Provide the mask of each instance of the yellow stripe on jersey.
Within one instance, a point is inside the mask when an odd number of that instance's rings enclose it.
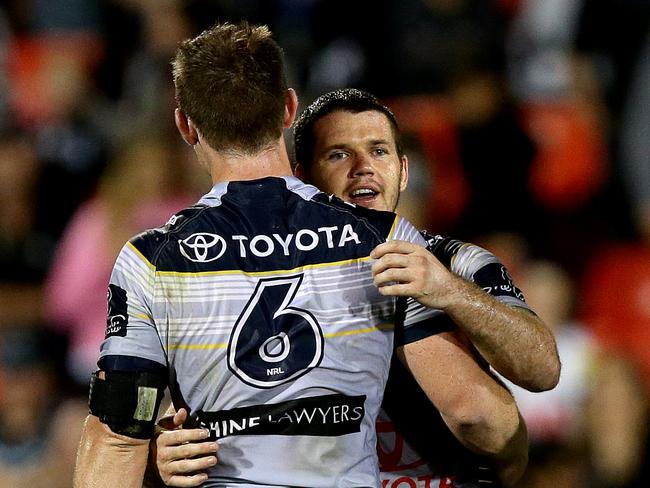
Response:
[[[129,246],[141,259],[151,270],[155,271],[156,267],[137,249],[131,242],[127,242],[127,246]]]
[[[329,267],[341,266],[368,261],[372,258],[368,256],[364,257],[345,260],[335,262],[321,263],[297,267],[292,269],[278,270],[255,272],[248,272],[236,269],[215,271],[195,272],[165,271],[157,271],[158,275],[163,276],[177,276],[200,277],[207,276],[230,275],[243,275],[256,277],[263,276],[267,276],[280,275],[298,272],[310,269],[324,268]]]
[[[399,220],[399,216],[396,214],[392,225],[387,238],[386,237],[386,241],[393,240],[393,236],[397,226],[397,224]]]
[[[229,345],[226,343],[215,343],[211,344],[170,344],[167,349],[174,349],[195,350],[200,350],[221,349],[225,348]]]
[[[330,338],[337,337],[354,335],[368,333],[377,331],[394,330],[394,323],[384,323],[376,326],[360,329],[328,333],[323,334],[325,338]]]

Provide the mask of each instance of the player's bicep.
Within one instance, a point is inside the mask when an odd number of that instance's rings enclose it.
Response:
[[[162,364],[166,364],[167,360],[155,322],[149,311],[149,307],[145,304],[139,294],[130,289],[124,289],[112,283],[109,287],[109,301],[105,339],[101,345],[100,354],[101,358],[111,355],[119,355],[139,357]]]

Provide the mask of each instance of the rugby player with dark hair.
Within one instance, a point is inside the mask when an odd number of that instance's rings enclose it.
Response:
[[[391,256],[391,263],[379,269],[399,269],[404,255],[415,254],[423,260],[419,271],[428,285],[418,291],[395,288],[396,294],[416,298],[425,305],[441,307],[439,301],[430,302],[428,297],[435,296],[437,287],[449,285],[450,274],[460,277],[452,281],[458,303],[443,308],[477,351],[476,357],[486,368],[490,366],[516,384],[531,391],[543,391],[553,388],[559,380],[560,362],[552,331],[526,306],[522,292],[517,289],[506,269],[492,253],[475,245],[422,232],[428,243],[428,253],[407,243],[394,241],[383,245],[373,252],[374,257]],[[408,182],[408,159],[402,150],[398,123],[391,110],[369,93],[353,89],[341,89],[322,95],[303,111],[294,125],[294,136],[298,174],[307,181],[350,202],[369,208],[394,211]],[[418,386],[399,361],[393,361],[378,424],[378,449],[384,486],[429,486],[467,487],[477,487],[488,483],[490,462],[487,456],[478,456],[452,436]],[[396,274],[383,278],[389,281],[403,281]],[[401,445],[402,435],[407,442]]]
[[[394,114],[373,95],[357,89],[341,89],[322,95],[303,111],[294,125],[295,152],[298,164],[297,175],[326,192],[334,194],[352,203],[372,209],[396,211],[400,193],[405,190],[408,182],[408,158],[402,150],[400,131]],[[465,301],[469,308],[482,307],[488,309],[491,320],[481,321],[469,310],[451,311],[454,320],[493,368],[514,383],[530,391],[539,392],[553,389],[559,380],[560,364],[553,335],[549,328],[525,306],[507,299],[501,301],[481,293]],[[432,253],[422,253],[429,262],[428,270],[438,270],[444,275],[450,276],[448,260],[463,246],[457,240],[455,247],[448,239],[436,238],[426,233]],[[376,253],[377,257],[386,253],[423,252],[419,249],[394,242]],[[471,297],[480,289],[462,280],[455,280],[461,296]],[[512,285],[504,282],[503,293],[493,290],[497,296],[514,295]],[[489,267],[501,274],[500,264]],[[400,164],[388,164],[384,160],[397,160]],[[426,297],[416,297],[426,305]],[[471,281],[471,273],[465,272],[466,277]],[[433,285],[440,280],[431,278]],[[475,252],[480,252],[476,246],[472,246]],[[481,287],[490,285],[479,283]]]
[[[303,162],[297,171],[309,181],[348,201],[382,210],[395,210],[400,193],[408,183],[408,161],[400,146],[399,128],[392,112],[372,95],[358,90],[344,89],[321,96],[302,113],[294,129],[297,160]],[[505,352],[507,358],[495,361],[512,379],[530,389],[539,391],[551,388],[558,382],[559,362],[553,337],[543,323],[530,312],[521,295],[496,257],[484,249],[447,238],[427,235],[430,253],[423,259],[419,272],[423,272],[431,288],[436,286],[452,272],[488,291],[493,297],[480,297],[464,311],[456,306],[458,326],[486,349],[488,359]],[[398,361],[394,360],[377,429],[379,441],[378,447],[383,486],[421,486],[476,487],[482,483],[497,487],[498,479],[494,469],[494,458],[453,435],[423,391]],[[176,430],[158,438],[158,467],[165,480],[173,486],[197,486],[200,479],[198,472],[209,459],[216,461],[207,444],[200,444],[200,431]],[[494,336],[483,339],[478,327],[483,319],[483,327],[500,327],[514,331],[513,338],[504,338],[500,331],[491,332]],[[459,290],[462,300],[472,300],[476,292],[485,296],[484,291],[468,283],[469,293]],[[492,323],[485,323],[485,316],[472,311],[471,307],[484,309],[494,316]],[[536,342],[538,350],[518,352],[522,339],[524,344]],[[186,412],[176,413],[172,427],[182,425]],[[487,369],[486,359],[476,353],[476,359]],[[386,412],[396,421],[391,423]]]

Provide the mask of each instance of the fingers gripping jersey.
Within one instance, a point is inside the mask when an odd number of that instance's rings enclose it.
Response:
[[[463,446],[446,427],[439,413],[431,404],[426,395],[399,361],[393,360],[384,398],[377,425],[379,455],[382,483],[383,488],[438,488],[438,486],[450,488],[494,488],[498,486],[490,460],[473,453]],[[476,284],[499,300],[510,305],[528,309],[522,293],[513,283],[506,269],[492,253],[475,245],[441,236],[434,236],[422,231],[428,248],[450,271]]]
[[[139,235],[124,247],[115,266],[110,285],[111,313],[100,357],[144,358],[167,366],[174,405],[190,407],[192,421],[210,430],[211,438],[220,440],[219,463],[211,469],[205,487],[242,486],[369,487],[379,486],[374,425],[389,368],[394,328],[421,328],[438,313],[409,304],[404,317],[398,317],[398,300],[380,295],[372,282],[370,250],[388,238],[401,239],[426,245],[414,226],[390,213],[355,208],[291,177],[219,184],[194,207],[175,215],[165,227]]]

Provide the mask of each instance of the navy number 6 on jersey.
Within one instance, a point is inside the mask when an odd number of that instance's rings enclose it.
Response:
[[[264,278],[259,281],[251,297],[235,323],[228,345],[228,366],[237,377],[249,385],[261,388],[270,388],[294,380],[319,365],[323,355],[324,340],[321,328],[314,316],[306,310],[290,306],[303,279],[303,274],[290,277],[274,278]]]

